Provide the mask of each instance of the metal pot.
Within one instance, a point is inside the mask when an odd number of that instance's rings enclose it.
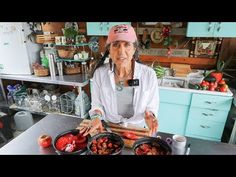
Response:
[[[92,141],[95,140],[99,139],[100,138],[106,137],[111,140],[113,140],[120,143],[121,148],[118,152],[114,152],[114,153],[108,155],[117,155],[121,154],[124,147],[124,142],[122,138],[117,134],[109,132],[105,132],[97,134],[96,135],[90,138],[87,144],[88,154],[89,155],[99,155],[95,153],[91,150]]]
[[[134,154],[137,155],[135,152],[136,148],[138,148],[140,145],[145,144],[151,144],[155,146],[156,145],[160,146],[162,151],[164,151],[164,155],[171,155],[172,151],[171,147],[167,144],[167,142],[159,138],[149,137],[144,137],[146,138],[141,138],[136,141],[135,142],[133,145],[132,149]]]
[[[60,133],[54,140],[53,146],[56,151],[59,155],[78,155],[85,154],[87,150],[87,147],[86,147],[83,149],[72,152],[67,152],[58,150],[56,147],[56,143],[59,138],[65,135],[70,133],[71,134],[75,135],[79,134],[80,131],[77,129],[74,129],[70,130]],[[89,134],[86,138],[88,139],[86,140],[88,143],[89,138],[91,138]]]

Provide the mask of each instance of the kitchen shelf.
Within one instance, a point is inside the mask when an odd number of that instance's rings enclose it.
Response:
[[[90,58],[85,59],[81,59],[77,60],[70,58],[71,59],[67,58],[57,58],[56,61],[59,62],[63,62],[61,61],[68,62],[86,62],[90,60]]]
[[[86,86],[89,82],[89,79],[87,74],[66,75],[60,76],[52,76],[42,77],[38,77],[34,75],[16,75],[0,74],[0,78],[2,79],[13,80],[26,81],[42,83],[56,84],[60,85],[77,86],[82,87]]]
[[[70,115],[72,114],[67,114],[56,112],[42,112],[34,111],[26,109],[23,108],[16,105],[17,104],[13,104],[8,108],[18,111],[29,111],[30,113],[44,116],[51,114],[60,115],[69,116],[78,118],[79,116],[74,114]],[[87,113],[81,118],[87,118],[89,114]]]
[[[76,47],[85,46],[89,46],[89,43],[79,43],[81,44],[76,44],[62,45],[56,45],[54,46],[65,47]]]

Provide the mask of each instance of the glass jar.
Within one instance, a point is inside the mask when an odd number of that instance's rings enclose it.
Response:
[[[87,74],[88,70],[87,72],[87,62],[82,62],[81,64],[81,68],[82,74]]]

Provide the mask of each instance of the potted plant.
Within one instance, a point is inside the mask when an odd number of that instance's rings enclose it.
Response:
[[[65,37],[66,37],[69,44],[74,43],[75,39],[78,34],[78,31],[73,27],[67,27],[69,28],[64,28],[63,31]]]
[[[216,67],[216,70],[209,71],[211,72],[209,73],[210,75],[211,76],[215,78],[216,78],[216,82],[220,82],[218,81],[222,80],[223,74],[227,75],[229,75],[224,72],[224,71],[229,65],[233,57],[232,56],[226,61],[219,59],[218,59]]]

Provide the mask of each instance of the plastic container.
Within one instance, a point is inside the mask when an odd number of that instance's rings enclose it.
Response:
[[[29,128],[34,124],[32,114],[30,112],[26,111],[19,111],[21,112],[17,112],[14,116],[14,120],[16,125],[16,130],[21,131],[23,131]]]

